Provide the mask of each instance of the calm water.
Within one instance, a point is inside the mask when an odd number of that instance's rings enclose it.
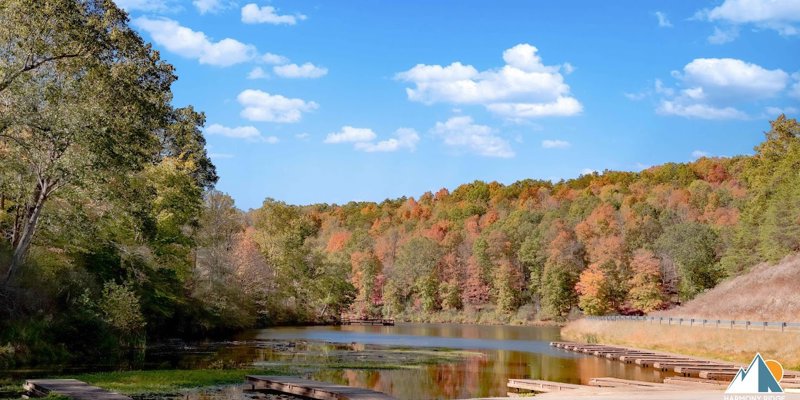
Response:
[[[333,362],[358,362],[362,354],[391,360],[398,354],[385,349],[467,349],[471,355],[463,359],[445,361],[412,369],[316,369],[309,378],[377,390],[402,399],[452,399],[478,397],[505,396],[507,380],[513,378],[526,378],[585,384],[593,377],[612,377],[659,382],[671,374],[603,358],[564,351],[549,346],[549,341],[560,340],[558,327],[525,327],[442,324],[402,324],[390,327],[348,326],[296,327],[274,328],[250,331],[229,342],[210,342],[185,345],[181,343],[151,348],[142,363],[129,367],[150,369],[173,368],[188,369],[278,365],[276,364],[318,365],[320,357]],[[180,397],[191,400],[238,400],[244,397],[240,387],[234,386],[190,393]],[[35,371],[16,371],[12,376],[33,378]],[[73,371],[100,369],[85,365]],[[50,375],[54,372],[38,371],[39,374]]]
[[[374,327],[362,326],[273,328],[250,332],[241,339],[272,340],[293,340],[302,339],[352,345],[377,345],[393,347],[466,349],[479,354],[462,361],[423,366],[417,369],[385,370],[327,370],[312,374],[314,379],[368,388],[388,393],[400,399],[451,399],[475,397],[506,396],[506,385],[509,378],[526,378],[585,384],[593,377],[613,377],[661,382],[666,375],[651,369],[552,348],[548,342],[559,339],[559,327],[531,327],[485,326],[446,324],[402,324],[392,327]],[[256,362],[275,360],[267,353],[249,352]]]

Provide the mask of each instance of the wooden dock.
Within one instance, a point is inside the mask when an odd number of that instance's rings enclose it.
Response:
[[[596,356],[617,360],[627,363],[634,363],[643,367],[648,367],[665,371],[671,371],[684,377],[699,378],[710,380],[731,381],[740,368],[746,368],[746,366],[729,363],[704,360],[689,357],[658,352],[634,349],[618,346],[610,346],[594,344],[583,344],[571,342],[551,342],[551,346],[571,351],[592,354]],[[797,372],[785,371],[784,378],[790,380],[800,376]]]
[[[366,389],[315,381],[295,377],[283,376],[273,376],[247,375],[246,380],[250,390],[265,390],[301,396],[313,399],[322,400],[394,400],[394,398],[386,394]]]
[[[557,382],[543,380],[525,379],[508,379],[507,387],[511,389],[516,389],[544,393],[565,391],[586,388],[589,386],[584,385],[572,384]]]
[[[25,391],[29,396],[44,397],[50,394],[61,395],[76,400],[132,400],[131,397],[125,396],[118,393],[108,391],[75,379],[32,379],[26,381],[23,387]]]
[[[381,326],[395,326],[395,319],[369,318],[341,318],[341,325],[358,325]]]

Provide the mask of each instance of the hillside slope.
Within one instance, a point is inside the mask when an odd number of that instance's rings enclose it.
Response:
[[[730,319],[760,321],[779,321],[800,322],[800,254],[784,258],[777,266],[765,263],[760,264],[747,273],[722,282],[717,286],[679,307],[660,313],[661,315],[684,316],[717,319]]]

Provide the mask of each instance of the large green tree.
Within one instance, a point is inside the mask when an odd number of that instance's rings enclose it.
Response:
[[[138,170],[158,159],[162,152],[157,131],[168,132],[167,136],[178,138],[179,125],[195,127],[199,121],[187,111],[172,112],[170,85],[175,79],[172,66],[160,60],[159,55],[129,27],[126,14],[110,0],[44,0],[33,3],[23,0],[7,0],[0,5],[0,40],[4,45],[0,51],[0,154],[3,158],[3,198],[12,220],[4,233],[14,251],[3,281],[6,287],[29,250],[47,203],[65,187],[82,187],[105,184],[119,176]],[[216,179],[211,166],[195,160],[205,172],[197,174],[199,182],[208,183]]]

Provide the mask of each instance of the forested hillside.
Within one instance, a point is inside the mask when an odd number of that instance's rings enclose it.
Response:
[[[473,310],[488,307],[508,313],[527,303],[537,318],[563,318],[577,306],[586,314],[654,311],[691,298],[729,276],[739,274],[761,261],[774,261],[800,249],[800,130],[796,120],[781,117],[774,121],[753,157],[705,158],[686,164],[671,163],[649,168],[639,173],[606,171],[556,183],[526,179],[509,185],[476,181],[453,189],[375,203],[354,202],[343,205],[292,206],[268,199],[261,209],[252,212],[253,226],[249,232],[280,280],[274,289],[284,308],[300,311],[312,305],[302,302],[305,286],[291,283],[312,281],[320,256],[347,272],[357,294],[350,312],[361,315],[423,315],[440,310]]]
[[[48,0],[31,9],[29,0],[0,1],[0,144],[0,366],[101,359],[108,364],[153,340],[206,335],[264,325],[333,321],[343,314],[427,318],[440,310],[459,315],[510,314],[523,307],[528,319],[560,319],[577,310],[590,314],[659,310],[692,297],[761,261],[774,261],[800,248],[800,127],[795,119],[777,118],[754,156],[701,159],[689,164],[663,164],[638,173],[608,171],[559,182],[527,180],[509,184],[476,182],[411,198],[332,205],[295,206],[269,199],[258,210],[239,211],[230,196],[213,190],[218,175],[205,150],[204,114],[191,107],[173,105],[171,87],[177,72],[128,26],[128,16],[109,1]]]

